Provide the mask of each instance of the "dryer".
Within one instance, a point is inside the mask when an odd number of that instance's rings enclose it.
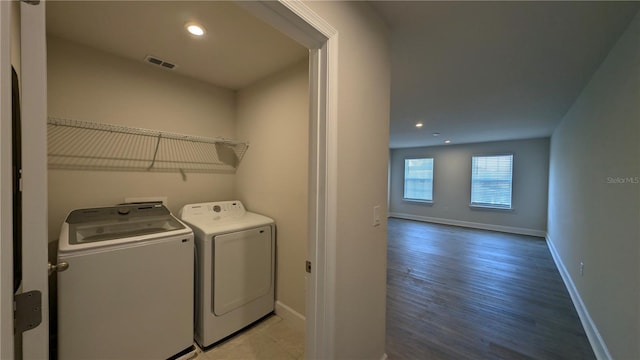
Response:
[[[196,243],[196,299],[195,339],[200,346],[207,347],[238,331],[274,311],[275,231],[275,224],[272,218],[246,211],[241,201],[223,201],[185,205],[180,212],[180,218],[193,229]]]
[[[194,250],[193,231],[174,217],[162,204],[136,204],[73,210],[62,225],[58,253],[58,323],[58,359],[153,359],[186,358],[195,353],[193,342]]]

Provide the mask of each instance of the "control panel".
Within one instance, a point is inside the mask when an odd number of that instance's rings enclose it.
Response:
[[[235,219],[245,215],[246,211],[243,205],[240,201],[221,201],[219,202],[201,203],[188,205],[182,208],[180,215],[181,218],[187,221],[190,219],[222,220],[229,219]]]

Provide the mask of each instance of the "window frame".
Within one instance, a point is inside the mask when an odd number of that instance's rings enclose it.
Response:
[[[431,205],[434,203],[435,193],[435,157],[426,155],[424,156],[417,156],[405,157],[403,160],[403,193],[402,200],[408,202],[422,203],[423,204]],[[419,160],[422,159],[430,159],[432,163],[431,186],[431,199],[429,200],[426,199],[410,198],[405,197],[406,193],[406,170],[407,160]]]
[[[509,211],[514,211],[514,176],[515,152],[506,152],[504,153],[492,153],[472,154],[470,164],[470,188],[469,198],[470,200],[469,207],[473,209],[484,210]],[[485,157],[501,157],[503,156],[511,156],[511,172],[510,181],[509,206],[505,205],[489,203],[472,202],[474,177],[474,158]]]

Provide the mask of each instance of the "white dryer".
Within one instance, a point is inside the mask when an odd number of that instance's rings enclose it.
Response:
[[[194,250],[193,231],[171,215],[168,209],[160,204],[138,204],[134,205],[73,210],[62,225],[59,243],[58,264],[58,359],[162,359],[187,357],[194,352],[193,339]]]
[[[255,213],[247,212],[240,201],[223,201],[185,205],[180,212],[180,218],[193,229],[196,242],[196,301],[195,340],[204,348],[232,334],[270,313],[274,311],[275,225],[273,219]]]

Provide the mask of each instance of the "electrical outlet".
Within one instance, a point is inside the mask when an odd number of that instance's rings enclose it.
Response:
[[[584,262],[581,261],[580,264],[580,276],[583,276],[584,274]]]

